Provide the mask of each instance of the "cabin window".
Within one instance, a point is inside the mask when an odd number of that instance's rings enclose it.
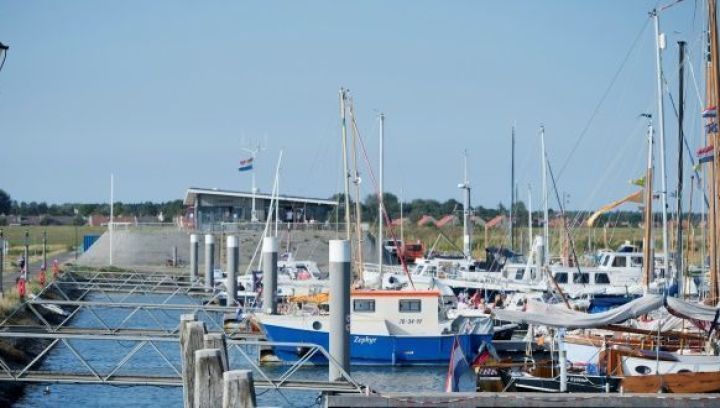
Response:
[[[638,374],[645,375],[649,374],[653,371],[647,366],[642,365],[635,367],[635,370]]]
[[[555,281],[559,284],[567,284],[568,280],[568,277],[566,272],[559,272],[554,275]]]
[[[375,300],[369,299],[354,299],[353,302],[353,312],[375,312]]]
[[[642,267],[643,263],[643,258],[639,256],[635,256],[631,257],[631,266],[636,267]]]
[[[522,280],[525,272],[524,268],[519,268],[516,272],[515,280]]]
[[[610,256],[608,255],[606,255],[603,260],[602,263],[603,266],[607,266],[610,259]]]
[[[626,257],[622,256],[616,256],[613,261],[612,267],[626,267]]]
[[[421,312],[421,300],[417,299],[401,299],[399,302],[399,311],[403,313],[417,313]]]
[[[573,283],[578,284],[588,284],[589,282],[589,274],[587,273],[577,273],[573,274]]]
[[[596,273],[595,276],[595,283],[598,284],[610,284],[610,281],[608,275],[604,273]]]

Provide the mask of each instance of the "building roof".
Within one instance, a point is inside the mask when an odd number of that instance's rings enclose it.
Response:
[[[212,189],[191,187],[186,191],[186,195],[184,201],[184,205],[194,205],[198,194],[231,197],[248,198],[252,198],[253,194],[250,192],[216,189]],[[313,204],[334,206],[338,205],[337,201],[327,199],[311,198],[285,195],[280,194],[279,197],[279,201],[290,202],[295,202],[309,204]],[[256,193],[255,198],[260,199],[270,200],[274,197],[272,194],[262,193]]]

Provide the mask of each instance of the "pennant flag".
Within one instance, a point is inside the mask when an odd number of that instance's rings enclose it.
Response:
[[[238,169],[240,172],[245,171],[251,170],[253,167],[253,159],[252,157],[247,159],[240,161],[240,165]]]
[[[457,335],[454,339],[445,385],[445,392],[459,392],[459,384],[460,378],[464,370],[470,368],[460,346],[460,345]]]
[[[627,202],[643,203],[642,190],[640,190],[625,197],[619,200],[615,201],[600,208],[587,219],[586,224],[588,227],[592,227],[597,219],[603,214],[608,212],[621,205]]]
[[[699,149],[697,151],[698,158],[700,163],[704,163],[713,161],[714,159],[714,146],[710,145]]]
[[[645,185],[645,175],[642,176],[637,179],[631,180],[630,179],[630,184],[632,184],[640,187],[644,187]]]
[[[706,108],[702,113],[702,117],[707,118],[716,117],[717,115],[717,108],[714,106],[713,106]]]
[[[707,124],[706,123],[705,128],[707,133],[717,133],[718,131],[718,124],[715,122],[711,122]]]

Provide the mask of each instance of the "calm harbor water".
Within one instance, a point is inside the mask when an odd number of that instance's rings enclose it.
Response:
[[[182,389],[178,387],[92,385],[80,384],[43,384],[28,384],[23,397],[17,402],[16,407],[58,407],[62,406],[83,407],[182,407]],[[352,375],[359,382],[381,391],[442,391],[447,367],[375,367],[359,366],[352,368]],[[94,370],[109,372],[136,343],[128,341],[105,340],[101,341],[73,340],[70,344],[87,358]],[[172,370],[151,346],[145,346],[116,374],[171,374]],[[318,405],[318,393],[294,391],[284,391],[280,393],[274,390],[257,389],[258,405],[263,406],[286,406],[305,407]],[[81,373],[90,373],[66,346],[60,345],[47,356],[41,367],[42,370]],[[181,312],[154,312],[154,318],[141,312],[125,323],[124,327],[137,328],[154,328],[160,324],[169,328],[177,324]],[[96,314],[110,326],[119,324],[128,314],[115,309],[103,309]],[[169,361],[179,365],[178,342],[154,343]],[[327,378],[327,367],[307,367],[300,370],[294,378],[317,379]],[[73,322],[73,327],[99,327],[99,322],[90,311],[82,311]],[[232,369],[249,367],[239,352],[230,349],[229,354]],[[161,302],[164,297],[136,296],[131,301],[149,303]],[[461,383],[461,391],[473,391],[473,377],[467,374]],[[263,368],[277,378],[285,369],[281,367]],[[188,302],[189,299],[174,298],[172,303]]]

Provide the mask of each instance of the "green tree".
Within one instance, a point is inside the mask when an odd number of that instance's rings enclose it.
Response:
[[[10,195],[6,192],[4,190],[0,189],[0,214],[4,214],[5,215],[10,214],[10,213],[12,206],[12,201]]]

